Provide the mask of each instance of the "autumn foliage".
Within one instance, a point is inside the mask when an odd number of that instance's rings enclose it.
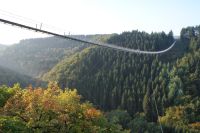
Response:
[[[0,131],[5,132],[3,131],[18,132],[61,132],[80,133],[84,132],[88,133],[109,132],[107,133],[114,132],[122,132],[119,126],[113,125],[109,123],[103,115],[101,111],[94,108],[91,104],[87,102],[83,103],[80,102],[81,96],[77,94],[77,90],[75,89],[72,90],[68,89],[61,90],[56,83],[50,83],[46,89],[40,88],[35,88],[29,87],[26,89],[20,89],[16,91],[14,95],[10,97],[2,108],[1,111],[2,116],[0,118]],[[13,124],[9,125],[8,126],[8,121]],[[11,128],[6,127],[11,125]]]

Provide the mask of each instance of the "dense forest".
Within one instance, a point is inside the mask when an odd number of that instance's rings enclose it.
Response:
[[[62,87],[77,88],[80,93],[83,97],[102,109],[108,111],[115,109],[123,109],[128,111],[130,115],[134,116],[138,113],[144,113],[145,119],[149,122],[157,122],[158,118],[154,104],[154,99],[158,106],[158,112],[163,123],[169,123],[165,118],[169,107],[172,106],[180,106],[187,107],[188,105],[175,104],[181,99],[182,100],[189,97],[191,101],[197,97],[196,101],[198,104],[199,90],[199,52],[199,35],[194,32],[200,28],[196,27],[191,30],[190,26],[189,28],[183,29],[181,33],[181,39],[177,40],[176,47],[170,52],[160,56],[131,54],[104,48],[88,48],[79,53],[75,54],[69,58],[65,59],[59,63],[48,73],[44,75],[43,79],[47,80],[57,81]],[[127,32],[112,37],[108,39],[108,42],[122,46],[136,49],[149,50],[162,50],[169,46],[174,40],[172,31],[168,34],[163,33],[156,33],[148,34],[144,32],[133,31],[131,32]],[[199,118],[196,120],[194,119],[190,121],[186,119],[187,122],[179,126],[173,128],[177,130],[188,130],[190,129],[189,125],[197,122],[198,125]],[[199,115],[197,112],[195,116]]]
[[[155,87],[157,87],[157,93],[158,93],[162,93],[160,99],[165,95],[166,90],[162,90],[160,91],[160,88],[165,89],[166,83],[157,83],[160,82],[165,82],[164,79],[158,79],[159,77],[164,78],[161,74],[165,75],[170,70],[169,65],[167,61],[161,61],[160,57],[156,56],[148,55],[143,55],[131,54],[104,48],[88,48],[79,53],[76,54],[58,64],[48,73],[44,75],[44,79],[49,79],[53,81],[57,81],[63,87],[78,88],[79,92],[87,99],[95,104],[100,106],[103,109],[108,110],[117,109],[115,108],[125,109],[132,115],[138,112],[143,112],[143,100],[146,93]],[[153,33],[150,35],[146,33],[134,31],[130,33],[124,33],[121,35],[114,36],[109,39],[108,42],[131,48],[138,49],[160,50],[167,47],[174,41],[172,33],[167,34],[163,33]],[[158,86],[158,84],[162,84],[165,86]]]
[[[73,117],[79,118],[76,113],[70,116],[69,112],[63,112],[57,109],[49,108],[49,112],[45,112],[44,100],[43,98],[47,97],[45,91],[56,91],[53,89],[57,88],[58,93],[53,92],[57,101],[50,101],[49,106],[54,106],[54,104],[62,105],[62,99],[65,105],[67,98],[61,98],[60,95],[64,97],[70,92],[61,90],[55,83],[53,88],[51,83],[47,89],[35,88],[31,88],[24,91],[21,90],[15,91],[4,101],[1,112],[5,118],[1,120],[3,130],[7,128],[5,123],[9,121],[14,122],[14,117],[17,117],[17,122],[26,129],[33,132],[39,130],[45,133],[49,129],[62,132],[63,130],[77,132],[121,132],[142,133],[144,132],[157,133],[161,132],[161,127],[164,132],[171,133],[196,133],[200,132],[200,62],[200,26],[192,27],[183,28],[179,39],[174,39],[172,31],[167,34],[163,32],[150,34],[145,32],[135,31],[112,35],[96,36],[95,40],[106,41],[114,45],[143,50],[153,51],[154,50],[162,50],[168,47],[176,40],[176,44],[172,50],[164,54],[158,55],[149,55],[133,54],[106,48],[85,45],[76,43],[64,47],[71,47],[68,49],[60,46],[59,47],[46,53],[47,47],[55,47],[51,39],[49,46],[47,42],[44,48],[40,48],[42,43],[35,43],[39,50],[32,48],[28,48],[31,56],[25,52],[22,57],[19,53],[20,58],[14,59],[13,52],[9,52],[8,48],[4,49],[5,54],[0,57],[4,59],[7,55],[11,59],[18,61],[18,64],[23,64],[23,69],[27,71],[35,70],[32,74],[27,72],[28,75],[34,77],[40,77],[40,80],[47,82],[57,82],[61,88],[76,88],[81,97],[79,97],[73,108],[77,113],[76,107],[81,108],[81,118],[73,121]],[[48,117],[51,112],[54,116],[49,118],[47,124],[41,123],[37,120],[32,118],[34,114],[40,116],[36,110],[30,110],[29,105],[35,105],[33,100],[36,95],[40,95],[41,99],[37,99],[41,106],[39,111],[44,111],[44,115]],[[28,108],[31,113],[21,112],[13,115],[14,111],[21,107],[12,107],[13,102],[17,99],[22,99],[26,100],[27,97],[22,95],[30,95],[33,99],[23,106],[24,109]],[[95,120],[87,121],[84,111],[92,109],[95,112],[94,115],[101,114],[101,119],[93,117]],[[70,125],[62,125],[59,115],[66,115],[71,123],[72,128],[68,127]],[[30,40],[25,40],[26,43],[16,45],[14,50],[18,51],[17,47],[26,46]],[[85,101],[90,101],[93,105],[88,106],[86,110],[80,107],[86,105]],[[44,71],[33,65],[45,66],[46,65],[49,67],[43,67]],[[24,64],[26,61],[33,61],[33,63]],[[54,129],[55,124],[59,126],[59,129]],[[70,102],[66,104],[66,109],[71,103]],[[102,123],[106,122],[109,127],[107,127]],[[83,130],[85,125],[88,130],[88,131]],[[55,63],[48,63],[52,59]],[[104,110],[104,113],[100,112],[98,109]],[[43,118],[41,115],[41,122],[43,122]],[[39,61],[40,58],[41,64],[35,61]],[[38,50],[41,54],[36,54]],[[48,128],[48,124],[53,125]],[[13,130],[18,130],[16,126]],[[51,124],[52,120],[56,123]],[[68,52],[75,48],[76,50]],[[13,88],[7,88],[6,91]],[[55,43],[60,39],[56,39]],[[10,57],[8,53],[12,53]],[[38,94],[39,90],[42,94]],[[55,103],[61,101],[59,104]]]

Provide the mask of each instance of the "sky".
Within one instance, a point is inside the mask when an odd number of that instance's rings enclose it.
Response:
[[[121,33],[125,31],[130,31],[135,30],[144,31],[149,33],[154,32],[159,32],[163,31],[168,33],[171,29],[174,33],[174,35],[179,35],[181,30],[183,27],[200,25],[200,1],[198,0],[0,0],[0,18],[6,18],[15,21],[20,21],[25,24],[32,26],[38,26],[42,23],[43,24],[42,29],[44,29],[47,24],[46,29],[53,31],[53,26],[63,30],[58,31],[62,34],[66,33],[75,34],[100,34]],[[10,45],[18,42],[23,39],[29,38],[42,37],[46,37],[47,35],[42,34],[7,25],[0,23],[0,44]],[[12,15],[14,14],[21,16],[29,19],[19,20]],[[5,12],[9,12],[10,14],[5,15]]]

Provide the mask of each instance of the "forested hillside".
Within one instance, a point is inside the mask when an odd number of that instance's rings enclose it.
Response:
[[[30,86],[28,85],[38,86],[42,86],[44,83],[45,85],[45,83],[39,80],[37,80],[28,76],[20,74],[16,72],[6,68],[4,68],[0,66],[0,86],[3,85],[12,86],[16,83],[18,83],[23,87]]]
[[[54,37],[50,37],[48,38],[29,39],[20,41],[20,42],[21,43],[10,46],[5,50],[1,52],[0,57],[0,65],[15,71],[19,73],[33,77],[39,77],[43,74],[47,72],[56,64],[65,57],[69,56],[73,53],[81,50],[88,46],[75,41],[68,40]],[[77,36],[73,37],[89,40],[97,40],[104,37],[108,36],[110,35],[89,35],[87,36],[81,35]]]
[[[162,70],[163,74],[169,72],[169,64],[160,61],[158,56],[150,55],[145,55],[131,54],[110,49],[101,48],[92,48],[88,49],[76,54],[60,63],[47,74],[44,77],[44,79],[50,79],[58,81],[62,87],[76,87],[85,98],[100,106],[106,110],[114,109],[118,108],[127,109],[129,113],[133,114],[139,112],[143,110],[142,105],[144,96],[147,91],[149,86],[155,86],[158,81],[158,75]],[[149,50],[159,50],[164,49],[170,45],[174,40],[172,34],[167,35],[164,33],[157,33],[149,34],[142,32],[134,31],[129,33],[129,32],[114,36],[109,39],[108,42],[122,46],[136,49]],[[166,66],[167,70],[163,70],[161,68]]]
[[[199,99],[200,93],[200,77],[199,68],[200,52],[199,50],[200,46],[199,27],[190,27],[182,29],[181,38],[177,40],[177,43],[171,51],[162,55],[145,55],[133,54],[97,47],[90,47],[63,60],[59,63],[49,72],[43,76],[43,80],[49,81],[47,80],[57,81],[62,87],[77,88],[83,98],[88,100],[107,112],[114,109],[122,109],[127,110],[134,119],[128,124],[133,132],[143,132],[147,131],[152,132],[160,132],[158,125],[158,117],[156,113],[155,103],[157,103],[159,116],[165,132],[199,132],[200,115],[199,113],[200,103]],[[120,35],[116,35],[107,40],[108,42],[117,45],[136,49],[147,50],[161,50],[167,48],[174,40],[172,31],[168,34],[163,33],[153,33],[149,34],[144,32],[133,31],[123,33]]]

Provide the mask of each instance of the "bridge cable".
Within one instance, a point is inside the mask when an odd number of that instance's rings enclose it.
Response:
[[[39,29],[36,27],[29,26],[15,22],[0,18],[0,22],[3,22],[4,24],[8,24],[19,27],[27,29],[34,31],[43,33],[59,37],[72,40],[84,43],[89,44],[105,47],[115,49],[121,51],[132,53],[143,54],[159,54],[164,53],[168,51],[173,48],[174,44],[175,46],[176,41],[175,41],[166,49],[159,51],[146,51],[127,48],[119,46],[118,46],[111,44],[97,42],[93,41],[89,41],[81,39],[76,38],[71,36],[63,35],[56,33],[45,30]]]

